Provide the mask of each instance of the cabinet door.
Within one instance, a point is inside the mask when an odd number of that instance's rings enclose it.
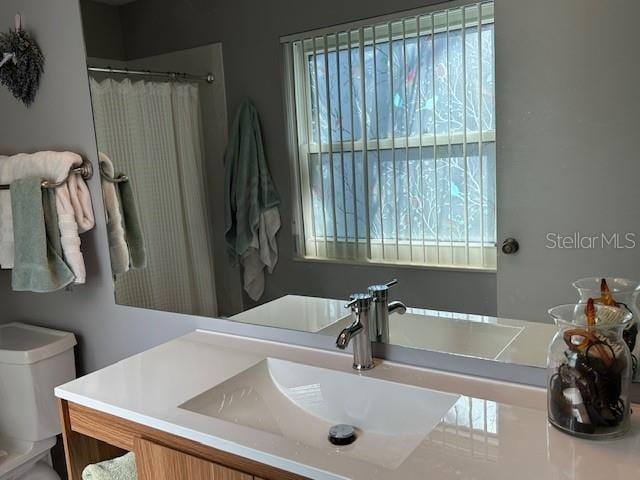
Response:
[[[143,439],[137,438],[134,442],[138,475],[139,480],[253,480],[253,476],[180,452]]]

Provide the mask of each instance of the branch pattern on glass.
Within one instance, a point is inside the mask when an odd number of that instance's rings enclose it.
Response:
[[[483,25],[479,36],[477,26],[432,34],[426,33],[398,39],[370,42],[364,46],[364,69],[359,44],[326,52],[320,50],[307,56],[310,93],[310,177],[315,236],[334,237],[350,241],[366,239],[365,201],[369,208],[370,239],[392,242],[397,240],[496,243],[495,207],[495,167],[494,26],[489,23]],[[364,190],[365,170],[362,118],[366,125],[368,194]],[[331,177],[331,166],[343,175]]]

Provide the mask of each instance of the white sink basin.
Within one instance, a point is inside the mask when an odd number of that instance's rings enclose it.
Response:
[[[489,359],[495,359],[521,332],[523,328],[476,321],[410,313],[401,314],[394,313],[390,316],[389,327],[390,344]],[[323,329],[318,333],[335,336],[353,320],[349,317],[341,320]]]
[[[179,408],[271,433],[308,446],[342,454],[388,468],[397,468],[425,438],[455,404],[459,396],[367,377],[361,375],[319,368],[277,359],[268,358],[217,386],[184,403]],[[330,427],[337,424],[347,424],[356,427],[357,440],[347,447],[336,447],[327,440]]]

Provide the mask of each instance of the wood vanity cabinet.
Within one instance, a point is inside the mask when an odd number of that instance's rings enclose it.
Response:
[[[211,479],[220,480],[252,480],[256,477],[220,465],[155,443],[141,438],[134,438],[134,450],[136,454],[136,464],[139,480],[207,480]]]
[[[87,465],[120,456],[129,451],[135,452],[138,480],[299,480],[303,477],[235,455],[215,449],[193,441],[64,400],[59,400],[60,415],[69,480],[81,480],[82,471]]]

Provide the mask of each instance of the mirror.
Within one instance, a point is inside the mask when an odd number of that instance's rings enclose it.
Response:
[[[593,0],[563,4],[516,0],[475,3],[456,1],[422,7],[409,0],[393,3],[394,14],[380,2],[346,9],[342,2],[191,2],[179,6],[162,0],[82,0],[87,55],[117,304],[212,317],[334,336],[352,320],[344,305],[350,294],[397,278],[388,299],[402,301],[409,309],[390,313],[387,341],[394,344],[525,365],[545,366],[548,343],[557,330],[546,310],[555,305],[602,297],[599,280],[605,276],[615,301],[637,312],[637,181],[640,168],[635,158],[636,82],[630,72],[635,18]]]

